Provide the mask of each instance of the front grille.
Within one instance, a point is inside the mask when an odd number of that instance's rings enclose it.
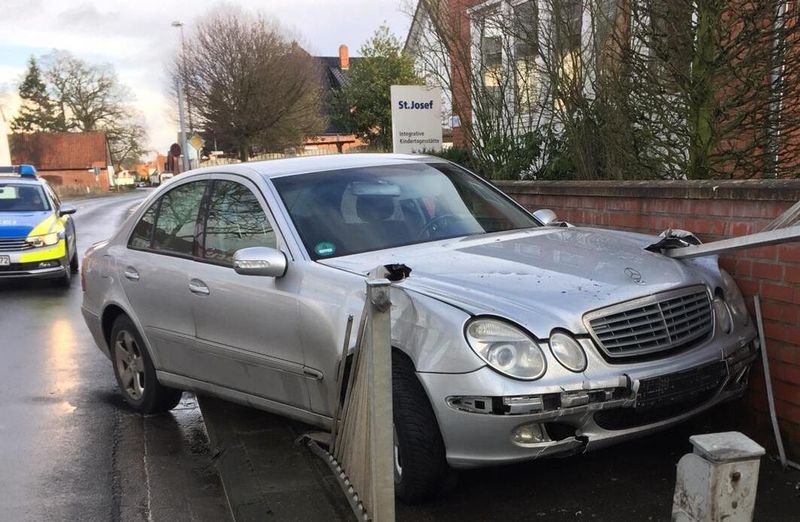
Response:
[[[636,399],[636,408],[643,408],[657,407],[690,401],[707,392],[716,392],[728,376],[727,366],[724,361],[714,363],[667,375],[641,380]]]
[[[0,252],[5,252],[25,250],[33,247],[26,242],[26,238],[0,238]]]
[[[586,314],[584,320],[593,338],[608,358],[622,358],[638,356],[659,352],[689,348],[704,340],[713,330],[713,316],[710,298],[705,287],[695,286],[679,290],[662,293],[626,302]]]

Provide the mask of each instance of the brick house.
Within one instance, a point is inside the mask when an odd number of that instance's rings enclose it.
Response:
[[[113,175],[109,149],[105,133],[98,132],[77,132],[53,133],[40,132],[36,133],[11,134],[10,143],[12,164],[32,164],[37,168],[39,175],[45,179],[60,193],[71,193],[91,191],[109,191],[109,177]]]
[[[349,133],[330,122],[331,110],[330,102],[332,95],[346,84],[351,65],[364,58],[349,57],[349,51],[347,45],[340,45],[338,56],[325,56],[313,57],[317,62],[320,72],[320,81],[322,89],[323,108],[322,106],[323,117],[329,122],[327,128],[320,134],[307,137],[304,143],[306,152],[334,153],[341,153],[353,148],[360,147],[366,144],[359,137],[354,134]]]
[[[596,79],[593,75],[616,69],[615,57],[632,51],[619,48],[626,42],[640,55],[662,54],[667,65],[650,65],[652,71],[662,66],[671,71],[684,71],[692,66],[680,53],[688,36],[666,26],[650,34],[642,29],[649,23],[647,14],[633,20],[631,13],[635,0],[419,0],[403,51],[424,64],[420,72],[431,82],[447,90],[453,116],[454,145],[464,147],[481,137],[477,130],[469,138],[466,131],[479,114],[488,115],[486,108],[477,111],[476,93],[495,95],[506,112],[495,121],[514,120],[508,126],[530,130],[551,119],[557,105],[562,104],[547,76],[557,74],[569,80],[560,88],[585,93],[592,99]],[[736,134],[723,136],[715,147],[736,159],[737,153],[761,158],[768,148],[752,144],[761,140],[778,140],[774,153],[782,167],[783,177],[796,177],[800,169],[800,131],[794,123],[781,127],[780,120],[796,122],[800,107],[796,67],[792,64],[800,50],[798,36],[793,30],[799,18],[796,0],[785,2],[786,14],[766,13],[762,22],[737,30],[756,39],[754,46],[776,46],[777,34],[783,32],[787,68],[779,87],[784,97],[768,109],[765,101],[775,79],[769,66],[754,66],[752,74],[763,75],[759,88],[765,92],[761,97],[743,94],[748,83],[734,76],[727,84],[733,88],[732,97],[746,98],[756,111],[748,120],[757,121],[762,112],[781,111],[770,116],[776,128],[766,129],[767,123],[740,126]],[[664,16],[674,16],[681,28],[697,15],[678,3],[660,2],[641,3],[641,11],[651,6],[660,6],[658,24],[667,24]],[[729,2],[744,14],[758,3]],[[447,34],[448,48],[444,49],[433,27]],[[726,109],[737,113],[748,110],[743,106],[734,105]],[[732,171],[738,167],[734,158],[723,170]],[[756,57],[765,62],[775,59],[763,52]],[[727,48],[727,53],[742,53],[743,49]],[[659,101],[669,100],[669,87]],[[566,92],[565,98],[576,97],[575,92]],[[473,127],[484,127],[488,118]],[[720,99],[727,97],[724,90],[718,94]],[[736,30],[729,36],[736,42]],[[771,159],[763,159],[768,169]],[[657,116],[652,119],[666,126]],[[654,109],[654,116],[664,112]],[[783,23],[782,29],[771,27]],[[579,80],[570,86],[571,78]]]

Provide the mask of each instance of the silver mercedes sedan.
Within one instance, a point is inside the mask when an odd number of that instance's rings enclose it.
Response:
[[[391,276],[396,492],[405,501],[419,500],[437,493],[450,469],[491,465],[580,453],[665,428],[742,393],[759,345],[740,290],[714,257],[680,261],[646,249],[659,238],[619,231],[568,226],[548,211],[529,212],[488,183],[451,162],[425,156],[354,154],[230,165],[187,172],[154,192],[109,240],[93,245],[83,262],[83,315],[100,349],[111,359],[121,392],[132,407],[147,414],[175,407],[182,389],[211,394],[329,429],[337,397],[336,374],[348,316],[360,317],[365,297],[365,279],[379,267]]]

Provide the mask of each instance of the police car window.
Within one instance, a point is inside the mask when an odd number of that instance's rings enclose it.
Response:
[[[256,196],[244,185],[230,181],[216,181],[210,201],[205,231],[204,256],[207,260],[230,265],[235,251],[243,248],[257,246],[276,247],[275,234]]]
[[[156,224],[154,230],[152,246],[154,250],[190,256],[193,252],[196,220],[207,182],[201,181],[180,186],[166,193],[161,199]]]
[[[129,247],[139,249],[150,248],[155,220],[156,212],[158,206],[158,202],[156,202],[147,210],[134,229],[129,242]]]
[[[51,209],[41,185],[33,185],[6,183],[0,183],[0,211],[7,212],[28,212],[45,211]]]

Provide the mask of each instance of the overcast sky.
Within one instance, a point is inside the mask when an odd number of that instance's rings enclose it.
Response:
[[[143,114],[148,133],[148,147],[163,153],[175,139],[177,130],[174,123],[176,109],[170,106],[165,95],[167,88],[165,66],[178,49],[179,33],[169,25],[174,20],[185,21],[187,30],[191,31],[192,22],[209,10],[226,4],[216,0],[1,0],[2,28],[0,32],[0,103],[4,104],[7,119],[13,115],[16,91],[25,69],[25,64],[30,55],[40,56],[56,49],[65,50],[89,62],[108,62],[114,65],[122,82],[130,87],[136,97],[135,104]],[[238,0],[227,4],[238,5],[276,19],[314,55],[336,55],[340,44],[348,45],[352,56],[384,20],[396,35],[403,41],[410,24],[409,7],[413,0]]]

